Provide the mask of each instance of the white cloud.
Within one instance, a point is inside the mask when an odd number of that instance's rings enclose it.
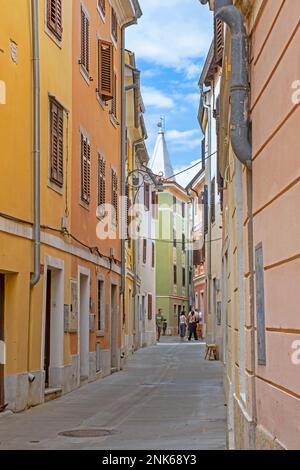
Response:
[[[172,98],[168,96],[159,90],[155,89],[154,87],[144,86],[142,88],[142,94],[144,103],[146,107],[150,106],[162,109],[169,109],[173,108],[174,104],[175,104]]]
[[[170,143],[170,148],[174,151],[187,150],[200,149],[201,142],[200,133],[200,129],[191,129],[193,130],[181,131],[175,130],[171,130],[166,133],[166,138],[169,145]]]
[[[211,13],[196,0],[139,0],[144,13],[138,25],[129,29],[127,33],[127,47],[136,52],[138,57],[154,65],[169,67],[179,70],[184,70],[188,78],[195,78],[200,72],[199,61],[206,55],[208,47],[211,41],[212,25],[212,20]]]

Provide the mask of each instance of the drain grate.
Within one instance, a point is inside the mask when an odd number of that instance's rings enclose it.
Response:
[[[65,431],[58,434],[60,436],[74,438],[89,438],[106,437],[111,435],[114,434],[114,431],[106,429],[79,429],[75,430]]]

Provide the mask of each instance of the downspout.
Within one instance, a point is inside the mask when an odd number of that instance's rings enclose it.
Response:
[[[30,282],[32,288],[39,282],[41,274],[40,267],[40,240],[41,236],[40,205],[40,68],[39,45],[39,32],[38,9],[38,0],[32,0],[32,29],[33,51],[33,75],[34,97],[34,146],[33,150],[34,160],[34,226],[33,230],[34,248],[34,271]]]
[[[231,63],[231,87],[230,91],[231,111],[231,143],[235,154],[239,161],[249,169],[252,169],[252,145],[250,141],[249,110],[249,88],[248,69],[249,55],[246,30],[244,24],[244,19],[242,13],[233,4],[233,0],[215,0],[215,16],[225,22],[231,30],[232,39],[231,40],[231,52],[232,56]],[[208,0],[201,0],[201,4],[206,4]]]

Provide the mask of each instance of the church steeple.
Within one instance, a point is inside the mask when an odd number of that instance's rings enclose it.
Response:
[[[164,178],[169,179],[176,180],[172,176],[174,175],[174,171],[172,165],[169,154],[165,138],[165,120],[162,116],[157,126],[159,130],[158,131],[158,135],[154,152],[149,164],[149,167],[155,175],[163,174]]]

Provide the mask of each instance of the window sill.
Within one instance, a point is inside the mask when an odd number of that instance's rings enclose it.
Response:
[[[110,120],[113,126],[117,129],[118,126],[120,125],[115,116],[111,113],[110,114]]]
[[[114,47],[117,51],[118,46],[117,42],[112,33],[110,33],[110,36]]]
[[[97,6],[97,10],[103,23],[105,24],[105,16],[99,7],[100,6]]]
[[[79,201],[79,205],[87,211],[90,212],[90,205],[81,200]]]
[[[91,82],[90,77],[88,73],[82,65],[80,65],[80,72],[81,74],[88,86],[90,86]]]
[[[61,187],[57,185],[49,179],[48,180],[48,185],[47,183],[48,188],[52,190],[61,196],[63,196],[64,192],[64,187]]]
[[[103,110],[107,110],[105,109],[108,107],[108,103],[107,105],[106,102],[102,100],[100,95],[99,94],[97,90],[96,93],[97,100],[99,103],[99,104]]]
[[[57,38],[53,32],[47,27],[47,25],[46,23],[44,31],[48,36],[56,45],[59,49],[62,49],[62,38],[61,40]]]

